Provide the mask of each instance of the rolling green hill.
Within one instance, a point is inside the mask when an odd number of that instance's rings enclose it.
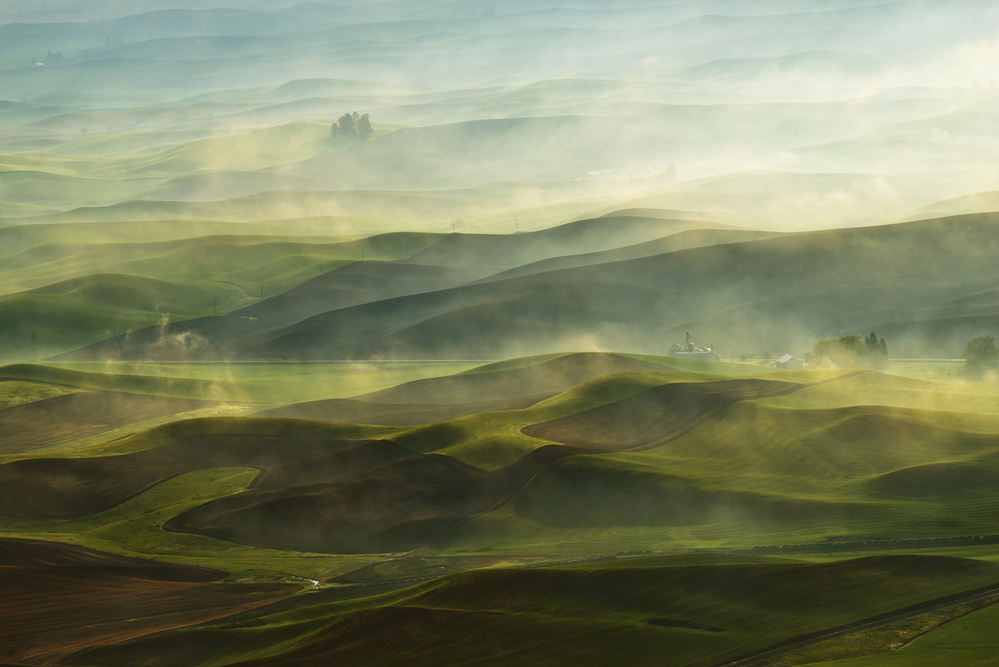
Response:
[[[27,359],[49,356],[100,340],[114,339],[128,332],[201,316],[226,313],[258,300],[264,295],[282,291],[317,274],[361,259],[384,260],[409,256],[439,238],[434,235],[398,233],[340,242],[291,236],[203,236],[166,241],[73,243],[64,241],[30,245],[3,258],[8,290],[16,285],[33,288],[0,296],[0,358]],[[43,234],[39,240],[53,238]]]
[[[317,273],[322,265],[330,267],[361,259],[361,253],[366,252],[371,259],[396,259],[409,256],[437,240],[437,234],[397,233],[346,241],[297,237],[240,235],[226,236],[201,236],[171,241],[82,244],[59,242],[42,243],[5,257],[5,267],[8,275],[23,283],[33,282],[63,280],[115,268],[116,272],[161,279],[208,283],[219,280],[242,283],[247,290],[266,282],[270,292],[286,289]]]
[[[666,254],[551,271],[385,299],[325,312],[286,327],[234,319],[221,323],[199,321],[167,328],[171,335],[191,331],[211,342],[211,354],[233,354],[245,358],[323,359],[384,357],[407,358],[492,358],[549,352],[568,347],[613,347],[634,352],[660,352],[689,330],[727,355],[769,346],[793,350],[808,349],[818,338],[873,329],[887,337],[894,354],[917,354],[947,349],[958,355],[965,341],[993,323],[992,304],[961,301],[991,288],[986,267],[995,242],[992,216],[967,216],[880,227],[803,233],[768,239],[679,250]],[[359,297],[323,286],[340,278],[338,273],[301,291],[303,307],[295,309],[295,292],[274,303],[281,314],[301,316],[321,306],[324,292],[333,304],[354,302]],[[114,347],[96,345],[73,354],[78,360],[111,353],[127,359],[148,354],[148,345],[160,335],[150,330]],[[464,238],[448,236],[424,252],[439,254],[455,243],[481,244],[483,252],[501,252],[489,238]],[[354,280],[352,270],[342,274],[348,288]],[[268,305],[254,306],[253,316],[262,316]],[[864,288],[873,281],[881,281],[876,293]],[[385,274],[389,279],[397,269],[386,265]],[[925,266],[938,267],[933,276],[923,270]],[[574,227],[538,233],[541,237]],[[430,261],[418,254],[412,261]],[[533,235],[521,235],[526,245]],[[797,275],[806,264],[810,272]]]
[[[62,387],[69,391],[76,389],[88,389],[174,397],[197,398],[208,398],[218,394],[219,389],[216,381],[206,381],[164,376],[146,376],[135,374],[117,374],[100,371],[85,371],[34,364],[14,364],[0,367],[0,376],[5,380],[24,381]]]
[[[191,420],[130,436],[93,457],[24,459],[0,466],[0,475],[9,478],[4,514],[40,519],[104,512],[179,474],[216,468],[253,467],[263,471],[246,492],[195,507],[166,527],[248,544],[329,552],[404,551],[431,545],[452,554],[491,551],[534,555],[556,544],[565,553],[596,548],[607,539],[632,546],[688,544],[695,526],[699,545],[747,546],[808,541],[832,534],[857,538],[920,539],[943,531],[949,536],[985,534],[995,508],[994,489],[999,479],[999,422],[994,415],[866,406],[819,409],[773,406],[768,402],[853,380],[854,375],[813,373],[732,378],[672,372],[630,372],[607,375],[526,408],[470,415],[424,426],[371,427],[284,419]],[[515,369],[448,376],[370,395],[386,404],[420,394],[440,406],[478,391],[485,401],[547,381],[552,389],[570,371],[584,377],[603,370],[629,368],[623,359],[571,355]],[[302,537],[305,524],[312,525],[310,542]],[[374,435],[383,442],[353,440]]]
[[[468,643],[443,640],[455,630],[493,636],[490,654],[497,665],[546,652],[627,655],[638,664],[670,658],[689,664],[716,664],[788,641],[991,585],[998,581],[992,563],[951,557],[868,554],[914,548],[930,553],[988,543],[999,475],[999,426],[988,386],[934,384],[871,372],[807,371],[726,377],[668,370],[636,372],[626,356],[576,354],[513,360],[375,393],[384,402],[423,396],[438,406],[474,394],[484,399],[525,393],[538,385],[614,371],[524,409],[483,413],[419,427],[378,427],[284,419],[207,419],[179,421],[64,457],[25,458],[0,465],[4,531],[26,537],[57,535],[83,545],[192,563],[207,549],[240,579],[267,580],[285,562],[306,563],[317,554],[263,566],[266,555],[308,550],[368,558],[370,551],[430,555],[447,572],[473,567],[485,557],[512,563],[524,558],[591,558],[626,552],[692,552],[685,555],[535,569],[486,569],[452,575],[390,594],[342,600],[338,587],[303,597],[270,613],[261,609],[239,623],[209,626],[122,643],[117,639],[73,658],[84,664],[138,660],[153,653],[190,664],[331,659],[370,661],[403,626],[432,639],[408,660],[465,660]],[[843,403],[851,394],[919,405],[932,393],[965,407],[961,413]],[[8,367],[5,375],[85,384],[89,376],[64,370]],[[868,553],[866,558],[825,562],[843,551]],[[222,493],[198,485],[210,478],[226,486]],[[747,550],[755,555],[710,553],[718,549]],[[411,576],[434,576],[425,567]]]
[[[257,413],[262,417],[281,417],[330,421],[399,425],[416,425],[449,420],[478,413],[525,408],[595,378],[613,373],[674,370],[657,364],[617,355],[589,353],[556,356],[553,360],[544,356],[488,365],[453,375],[414,381],[351,399],[335,399],[294,404]]]
[[[176,283],[127,275],[105,274],[90,274],[84,277],[72,279],[0,298],[0,337],[5,342],[0,348],[0,357],[48,356],[56,351],[79,346],[84,341],[111,338],[117,333],[201,315],[218,303],[224,306],[241,296],[237,286],[226,284],[209,285]]]
[[[966,310],[944,316],[934,313],[934,305],[979,292],[989,286],[986,264],[995,241],[991,216],[971,216],[894,226],[801,234],[775,239],[691,249],[663,255],[551,272],[389,300],[327,313],[306,320],[239,354],[250,357],[353,358],[390,354],[399,357],[498,357],[547,352],[571,346],[573,341],[640,351],[659,351],[691,329],[725,353],[773,345],[791,349],[807,349],[820,337],[873,329],[884,333],[895,352],[912,353],[951,348],[957,354],[964,342],[995,320],[990,310]],[[871,281],[881,281],[876,294],[864,290]],[[933,278],[923,270],[926,265],[940,268]],[[807,265],[810,272],[800,277],[800,268]]]

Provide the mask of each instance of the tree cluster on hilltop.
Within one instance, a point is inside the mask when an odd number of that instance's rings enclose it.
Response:
[[[347,113],[340,117],[337,122],[331,124],[331,135],[334,139],[355,140],[367,140],[373,133],[368,114],[359,115],[356,111],[352,113]]]
[[[815,344],[811,352],[805,355],[810,367],[846,367],[884,369],[888,367],[888,348],[884,338],[879,338],[873,330],[866,338],[856,335],[842,336],[836,339],[822,340]]]

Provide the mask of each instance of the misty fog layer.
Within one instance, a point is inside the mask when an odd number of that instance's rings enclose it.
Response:
[[[921,254],[938,244],[953,247],[947,224],[932,239],[903,230],[877,250],[884,268],[849,256],[853,242],[825,236],[766,247],[768,235],[992,212],[998,200],[999,9],[991,2],[731,2],[603,3],[579,2],[218,3],[4,3],[0,20],[0,358],[33,359],[96,344],[86,358],[297,358],[440,357],[487,358],[579,348],[650,352],[690,328],[734,356],[772,343],[800,354],[817,338],[877,328],[903,344],[898,352],[953,357],[962,339],[995,324],[991,282],[971,264],[959,269],[962,248],[939,258]],[[744,244],[747,268],[725,271],[705,246]],[[860,298],[861,285],[893,273],[906,297],[888,287]],[[981,228],[971,254],[990,247],[990,221],[966,221]],[[538,325],[530,313],[551,313],[546,299],[570,310]],[[815,271],[803,284],[784,278],[807,260]],[[944,280],[922,288],[920,270],[932,264]],[[586,242],[566,223],[590,220]],[[807,256],[828,244],[833,251],[813,266]]]

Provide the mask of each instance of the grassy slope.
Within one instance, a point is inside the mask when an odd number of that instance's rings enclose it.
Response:
[[[361,259],[363,251],[368,259],[392,260],[407,257],[430,244],[439,237],[431,234],[398,233],[345,242],[335,238],[304,238],[300,236],[196,236],[179,240],[144,242],[113,242],[85,244],[49,239],[8,256],[5,260],[4,282],[12,286],[19,285],[24,289],[41,287],[47,284],[95,273],[117,272],[155,279],[203,284],[222,280],[235,283],[255,297],[262,285],[266,296],[287,289],[314,275],[322,265],[327,271],[341,264]]]
[[[586,381],[612,373],[673,371],[655,362],[668,363],[654,358],[641,361],[626,356],[603,353],[576,353],[563,355],[545,355],[489,364],[451,375],[414,381],[380,391],[361,395],[352,400],[328,400],[295,404],[269,410],[258,415],[336,421],[399,425],[414,425],[435,423],[485,412],[494,412],[526,408]]]
[[[537,261],[491,276],[489,280],[504,279],[513,277],[569,268],[664,254],[684,249],[767,238],[776,235],[773,233],[742,230],[715,229],[716,223],[696,223],[692,221],[688,230],[676,232],[662,238],[604,251],[578,254]]]
[[[16,364],[0,367],[0,377],[69,387],[168,396],[175,396],[195,398],[208,398],[219,397],[219,388],[215,382],[177,378],[170,378],[136,375],[121,375],[98,372],[90,372],[33,364]],[[221,392],[225,395],[224,386]]]
[[[646,290],[637,287],[622,300],[619,288],[602,284],[606,280],[627,282],[636,261],[649,270],[646,259],[544,273],[534,279],[520,278],[384,301],[385,297],[405,293],[408,277],[385,293],[367,286],[391,275],[380,276],[376,266],[360,274],[351,267],[343,271],[342,299],[321,290],[312,295],[289,292],[281,297],[284,308],[274,301],[275,311],[265,302],[253,305],[245,312],[253,316],[273,315],[274,322],[283,324],[310,315],[323,308],[327,298],[334,298],[324,307],[342,308],[349,305],[358,308],[329,312],[285,330],[291,332],[263,346],[256,346],[254,354],[285,356],[289,345],[304,356],[367,356],[389,346],[393,352],[421,356],[442,354],[441,346],[446,344],[448,353],[481,356],[513,352],[510,343],[515,341],[519,351],[532,348],[532,340],[502,335],[510,319],[537,321],[529,330],[536,343],[549,345],[553,336],[557,340],[573,336],[594,317],[603,322],[593,330],[597,338],[611,336],[629,346],[649,346],[664,342],[650,339],[650,327],[636,326],[623,331],[617,320],[645,318],[668,302],[673,311],[666,319],[701,318],[705,335],[720,334],[717,330],[726,318],[759,320],[766,313],[756,312],[724,290],[716,292],[717,304],[679,291],[666,301],[648,294],[648,308],[639,313],[625,312],[636,308]],[[68,245],[41,244],[14,254],[10,259],[16,266],[30,269],[18,275],[22,281],[31,273],[67,275],[79,274],[99,260],[121,271],[134,271],[175,281],[204,280],[210,265],[209,277],[218,282],[213,288],[221,293],[223,312],[236,304],[252,303],[263,275],[277,276],[278,289],[309,276],[311,263],[316,270],[334,268],[364,253],[372,258],[405,256],[417,252],[414,261],[453,261],[457,254],[504,256],[508,262],[524,262],[553,251],[546,243],[563,251],[581,252],[604,243],[597,221],[584,221],[545,232],[508,237],[474,237],[448,236],[420,252],[435,237],[416,235],[392,235],[341,244],[300,243],[289,239],[236,239],[229,237],[145,244],[128,244],[128,253],[138,249],[149,255],[143,261],[132,260],[116,264],[118,254],[127,248],[111,244],[94,247],[93,252],[65,255],[72,250]],[[66,293],[67,303],[44,304],[46,312],[54,305],[64,327],[49,327],[37,313],[43,304],[16,298],[6,306],[17,312],[6,320],[22,327],[11,336],[22,356],[33,349],[29,331],[80,331],[69,340],[47,341],[64,346],[85,341],[84,332],[90,339],[104,337],[114,330],[100,323],[119,319],[124,329],[162,318],[179,319],[190,317],[191,310],[204,315],[220,298],[192,298],[172,309],[169,303],[160,306],[155,290],[144,302],[147,310],[133,314],[101,308],[103,301],[92,307],[85,294]],[[965,308],[955,302],[946,308],[929,312],[919,328],[921,333],[936,336],[947,322],[960,321],[969,326],[988,317],[988,308],[972,304]],[[208,323],[192,324],[200,334],[240,348],[239,337],[255,342],[263,335],[259,326],[235,326],[216,332],[199,330]],[[866,253],[883,241],[884,233],[853,232],[840,234],[843,244]],[[754,288],[767,294],[764,310],[776,308],[773,268],[766,270]],[[975,221],[968,220],[919,224],[920,233],[931,236],[950,224],[969,227],[965,234],[975,235]],[[752,253],[778,251],[778,247],[764,241],[737,245]],[[650,234],[666,222],[635,224],[629,233]],[[434,290],[469,276],[455,277],[408,289]],[[805,245],[794,252],[808,253],[808,241],[776,239],[784,245]],[[689,257],[696,265],[704,258],[689,251],[675,253],[677,259]],[[339,272],[335,271],[321,283],[338,289]],[[771,267],[781,262],[768,255],[755,264]],[[741,252],[717,247],[700,250],[732,254]],[[971,289],[958,279],[948,290]],[[338,335],[331,338],[325,331],[336,327]],[[374,300],[367,308],[356,305]],[[717,258],[704,261],[715,266]],[[586,290],[586,299],[576,292]],[[336,349],[330,349],[331,341],[336,341]],[[462,248],[449,248],[457,242]],[[658,270],[661,261],[650,268]],[[442,328],[451,333],[441,336]],[[212,347],[215,355],[223,351]],[[667,331],[657,335],[668,337]]]
[[[124,453],[162,446],[193,435],[245,433],[350,438],[382,437],[421,453],[442,453],[490,471],[507,466],[547,443],[524,433],[531,425],[564,423],[559,439],[567,444],[607,450],[553,461],[542,468],[505,507],[472,518],[450,535],[446,554],[547,554],[554,548],[565,554],[612,553],[628,549],[764,545],[810,542],[833,536],[916,538],[986,534],[992,530],[990,519],[996,508],[990,491],[999,481],[998,421],[994,415],[858,406],[818,409],[768,405],[772,398],[720,397],[707,402],[709,420],[688,422],[706,396],[715,396],[716,387],[789,386],[772,383],[772,379],[795,379],[798,393],[856,380],[857,375],[824,372],[772,373],[770,385],[751,378],[726,380],[688,373],[622,373],[597,379],[527,409],[479,414],[414,428],[366,427],[291,420],[207,420],[182,422],[130,437],[96,453]],[[590,415],[600,415],[601,429],[617,432],[614,443],[598,443],[599,429],[586,425]],[[650,421],[641,416],[657,410],[667,412]],[[492,373],[455,377],[488,378]]]
[[[0,298],[0,337],[5,343],[0,349],[0,357],[13,358],[34,355],[45,357],[133,330],[210,313],[219,304],[223,307],[244,297],[238,286],[221,283],[186,284],[125,275],[92,274]]]
[[[999,605],[993,605],[977,612],[958,618],[918,638],[911,644],[897,651],[850,659],[809,663],[813,665],[827,667],[934,667],[941,665],[985,666],[994,664],[999,645],[995,630],[999,621]]]
[[[481,399],[564,391],[595,378],[613,373],[671,371],[676,369],[667,367],[660,369],[658,364],[635,360],[625,356],[605,353],[574,353],[555,358],[535,357],[481,366],[471,371],[445,377],[422,380],[363,396],[364,399],[389,403],[413,401],[420,398],[432,403],[459,403],[470,397]]]
[[[181,326],[226,347],[242,336],[255,340],[268,336],[262,331],[281,330],[291,323],[320,314],[370,303],[385,304],[389,299],[424,293],[435,294],[497,271],[550,257],[587,253],[710,223],[634,215],[582,220],[541,231],[516,235],[449,235],[387,234],[332,246],[265,239],[218,237],[144,245],[100,245],[73,257],[76,262],[93,262],[102,257],[110,261],[120,252],[149,254],[142,262],[128,261],[119,268],[167,277],[173,280],[191,279],[200,271],[202,280],[208,278],[237,286],[245,293],[240,305],[250,304],[233,312],[238,316],[261,319],[260,323],[233,322],[216,332],[213,323],[195,322]],[[31,271],[43,271],[45,266],[57,266],[64,272],[72,268],[64,259],[65,246],[42,244],[13,255],[10,261],[31,266]],[[254,281],[269,273],[267,292],[271,291],[274,280],[291,279],[285,274],[293,264],[297,279],[304,279],[307,265],[312,264],[325,272],[274,298],[253,304]],[[111,354],[130,354],[131,348],[146,345],[145,333]],[[353,259],[388,260],[413,255],[405,262],[348,262]],[[338,259],[324,265],[320,252],[335,252]],[[181,272],[167,270],[167,266],[185,266]],[[232,310],[231,299],[223,304],[224,311]],[[211,354],[225,354],[217,347],[211,347]],[[34,261],[43,255],[46,261],[40,266]],[[313,254],[305,257],[305,247]]]
[[[298,437],[315,436],[345,438],[368,437],[398,433],[399,429],[390,429],[270,419],[265,421],[249,420],[216,419],[179,422],[134,435],[104,447],[99,446],[74,452],[73,456],[117,454],[146,450],[165,445],[186,437],[216,434],[271,434],[279,436],[293,433]],[[125,386],[135,389],[148,389],[156,384],[152,378],[112,377],[39,367],[7,367],[10,375],[23,375],[83,384],[111,385],[119,388]],[[176,502],[186,502],[189,497],[179,488],[171,492],[171,484],[157,486],[151,491],[129,502],[124,514],[115,514],[123,517],[150,502],[155,504],[148,509],[160,515]],[[491,458],[495,468],[508,463],[533,449],[537,444],[526,447],[521,445],[513,451],[503,450],[497,453],[493,445],[486,446],[488,440],[475,443],[469,450],[484,449],[486,458]],[[622,388],[616,381],[610,391],[589,389],[584,393],[593,395],[582,397],[569,396],[564,400],[573,405],[585,405],[593,400],[604,401],[620,393],[634,391],[627,381]],[[54,528],[44,523],[30,522],[7,527],[23,535],[47,535]],[[88,536],[90,530],[85,530],[75,537],[95,546],[104,547],[109,546],[98,537]],[[416,445],[427,434],[414,433],[407,437],[401,437],[400,442]],[[196,549],[178,551],[167,547],[167,552],[194,558],[198,558]],[[74,532],[64,526],[57,533],[64,539]],[[103,519],[99,517],[88,525],[95,527],[104,525]],[[548,406],[546,414],[559,414],[559,408]],[[639,374],[633,374],[634,381],[644,382]],[[520,443],[524,436],[515,439]],[[118,512],[118,507],[109,512]]]
[[[642,452],[616,451],[564,458],[546,465],[508,505],[465,522],[437,553],[445,557],[465,554],[586,556],[624,551],[816,542],[832,536],[926,538],[993,533],[994,489],[999,482],[999,419],[992,412],[991,390],[984,385],[931,383],[872,372],[817,371],[760,373],[760,367],[650,358],[645,363],[740,370],[744,375],[724,377],[677,371],[620,373],[598,378],[524,410],[479,414],[417,428],[382,428],[288,420],[215,419],[178,422],[73,456],[144,451],[192,436],[235,434],[346,438],[386,437],[418,452],[442,452],[483,468],[498,469],[547,443],[521,432],[530,425],[582,419],[592,412],[614,408],[625,422],[615,427],[613,412],[601,418],[607,427],[644,444],[662,428],[666,440]],[[335,621],[334,629],[311,635],[331,621],[332,607],[302,625],[269,624],[259,632],[231,630],[212,637],[235,656],[258,657],[287,641],[313,654],[331,650],[320,636],[350,637],[350,658],[372,660],[367,642],[385,622],[426,634],[427,618],[443,633],[463,631],[484,638],[497,632],[537,651],[555,651],[550,636],[595,637],[643,662],[667,632],[680,660],[694,660],[705,651],[704,636],[717,648],[721,635],[749,651],[749,635],[773,637],[770,630],[740,635],[677,627],[673,616],[655,615],[674,626],[652,625],[619,609],[580,608],[578,615],[550,617],[555,606],[574,607],[575,601],[548,607],[540,601],[497,615],[486,604],[470,611],[430,596],[431,603],[393,605],[385,610],[356,611]],[[222,562],[241,579],[287,580],[288,573],[321,580],[372,559],[334,556],[320,558],[235,544],[198,535],[167,533],[160,527],[173,516],[211,500],[242,492],[256,473],[245,469],[213,468],[178,476],[104,512],[72,520],[4,519],[4,533],[67,542],[186,563]],[[799,384],[792,393],[736,400],[706,422],[678,436],[670,435],[670,410],[683,416],[691,409],[682,398],[687,389],[762,381]],[[117,377],[35,366],[5,367],[5,375],[79,386],[102,386],[163,393],[154,378]],[[492,364],[451,377],[485,381],[544,368],[574,357],[557,355]],[[643,426],[642,417],[655,407],[647,403],[665,383],[681,393],[658,406],[665,414]],[[428,660],[462,659],[446,643],[427,642]],[[499,660],[514,660],[519,654],[501,642],[494,644]],[[928,410],[923,406],[935,399],[940,405],[963,406],[965,412]],[[208,387],[187,379],[176,392],[208,391]],[[510,590],[510,582],[491,582],[474,590]],[[586,427],[580,444],[593,446],[594,428]],[[678,620],[718,628],[701,617]],[[189,650],[203,651],[198,641]]]
[[[985,413],[996,412],[999,389],[986,383],[929,381],[895,376],[890,369],[888,373],[864,372],[855,373],[839,382],[814,385],[794,394],[773,398],[768,401],[770,405],[803,409],[825,409],[837,407],[872,405],[904,407],[938,411]]]
[[[417,295],[325,313],[292,326],[263,345],[254,346],[243,354],[327,358],[343,355],[353,358],[384,354],[426,356],[518,356],[526,352],[567,347],[581,335],[593,345],[649,349],[691,330],[724,350],[763,345],[766,331],[780,337],[782,346],[813,340],[823,331],[851,330],[869,322],[900,345],[935,342],[949,350],[956,338],[995,319],[990,308],[953,309],[933,306],[991,287],[982,281],[995,242],[990,215],[921,222],[896,226],[807,233],[766,240],[685,250],[665,255],[563,270]],[[914,290],[927,265],[947,266],[946,280],[933,280]],[[858,302],[864,284],[882,280],[878,295]],[[802,277],[800,267],[811,269]]]
[[[526,435],[520,430],[531,424],[571,414],[630,396],[652,387],[673,381],[698,381],[711,379],[709,376],[667,373],[624,373],[608,375],[585,383],[524,410],[485,413],[403,430],[391,436],[394,440],[415,451],[442,453],[488,469],[504,466],[548,443]]]
[[[44,449],[48,450],[136,424],[141,425],[153,420],[185,417],[208,411],[216,406],[216,402],[108,392],[81,391],[9,408],[0,412],[0,452],[4,455],[19,455]]]
[[[726,414],[647,451],[571,458],[551,463],[506,510],[472,520],[455,539],[454,552],[518,548],[540,550],[551,539],[569,551],[604,548],[613,553],[625,544],[654,546],[719,545],[750,539],[757,543],[806,542],[842,533],[915,537],[986,533],[991,530],[988,516],[995,510],[989,489],[999,482],[995,460],[999,423],[993,415],[863,407],[824,410],[769,407],[765,399],[735,404]],[[404,432],[393,438],[414,448],[447,445],[441,451],[486,467],[533,446],[515,427],[567,415],[585,415],[585,410],[623,398],[622,405],[641,396],[640,392],[661,383],[713,378],[639,376],[658,380],[642,386],[628,383],[625,376],[610,376],[524,411],[474,416]],[[624,392],[603,401],[565,405],[576,395],[592,398],[599,389],[615,387]],[[622,411],[623,424],[605,423],[604,428],[628,431],[640,417],[631,410]],[[580,438],[563,441],[591,447],[592,428],[583,428]],[[850,382],[854,376],[823,384],[819,374],[817,388]],[[660,426],[669,434],[668,420]],[[983,395],[978,404],[990,405]]]
[[[50,233],[41,242],[6,256],[0,282],[9,293],[0,298],[0,358],[45,357],[110,338],[128,331],[230,310],[259,301],[261,294],[274,295],[317,274],[363,258],[389,260],[407,257],[436,240],[437,236],[399,233],[343,242],[298,237],[206,236],[156,242],[54,242]],[[18,287],[34,289],[16,292]]]
[[[0,516],[4,535],[64,542],[124,555],[133,555],[166,562],[215,567],[220,566],[231,574],[230,581],[292,581],[295,576],[323,580],[378,559],[361,556],[328,555],[246,546],[196,535],[166,532],[162,526],[172,517],[197,505],[243,491],[259,471],[245,468],[217,468],[187,473],[171,479],[109,510],[78,519],[49,522]]]
[[[265,405],[281,405],[294,402],[330,398],[343,398],[367,393],[424,378],[438,376],[476,366],[474,362],[441,362],[346,362],[291,364],[250,363],[246,364],[214,363],[175,364],[98,362],[12,365],[28,377],[37,377],[31,374],[56,373],[61,382],[75,386],[141,393],[173,392],[177,395],[193,398],[209,397],[233,401],[249,401]]]
[[[451,227],[440,220],[477,213],[468,223],[477,231],[503,233],[511,232],[510,217],[522,211],[525,228],[535,229],[561,223],[598,208],[603,211],[609,201],[600,199],[600,206],[588,202],[579,206],[563,202],[568,196],[561,188],[516,184],[489,184],[474,188],[427,192],[372,190],[346,192],[295,188],[274,190],[267,188],[268,178],[258,179],[265,192],[210,201],[174,201],[166,198],[151,200],[128,201],[108,206],[83,206],[64,212],[17,218],[0,218],[0,225],[35,225],[144,221],[231,223],[245,221],[254,226],[290,229],[299,234],[339,234],[348,236],[396,231],[450,231]],[[529,196],[535,205],[524,209],[511,204],[519,196]]]
[[[1,379],[0,384],[0,410],[19,405],[27,404],[74,392],[73,388],[28,380],[19,380]]]
[[[270,320],[285,325],[322,312],[414,293],[437,291],[482,277],[497,269],[531,261],[536,258],[566,253],[585,252],[593,249],[666,233],[674,226],[674,221],[640,217],[626,220],[610,219],[588,220],[567,224],[551,230],[523,235],[454,235],[443,237],[405,262],[372,262],[354,263],[329,271],[320,277],[309,280],[277,297],[239,310],[237,314]],[[365,258],[378,260],[400,252],[383,248],[391,238],[400,243],[405,235],[382,235],[355,244]],[[610,240],[605,232],[612,227],[616,234],[615,240]]]
[[[127,243],[144,243],[168,241],[207,236],[233,236],[241,234],[264,237],[297,236],[313,237],[328,242],[338,239],[315,229],[302,229],[278,223],[224,222],[206,220],[146,220],[139,217],[129,220],[105,220],[89,221],[81,220],[65,223],[45,223],[34,221],[30,224],[0,226],[0,254],[7,256],[34,246],[59,242],[80,244]],[[351,240],[347,237],[339,240]]]
[[[101,649],[78,656],[73,662],[141,661],[152,655],[166,655],[189,664],[226,664],[256,658],[263,664],[306,664],[320,659],[384,665],[460,663],[496,664],[563,664],[567,661],[707,665],[730,659],[791,637],[873,616],[904,606],[996,581],[996,566],[969,560],[928,557],[876,557],[814,565],[795,564],[781,561],[687,565],[663,559],[658,562],[528,570],[484,570],[453,575],[400,592],[357,602],[323,605],[266,617],[253,627],[215,626]]]

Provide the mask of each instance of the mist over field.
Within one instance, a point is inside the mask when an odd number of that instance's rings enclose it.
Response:
[[[889,333],[903,356],[956,357],[969,334],[996,323],[989,280],[950,279],[956,257],[943,258],[918,306],[901,305],[895,292],[837,285],[851,266],[813,267],[818,285],[795,285],[774,304],[772,279],[802,254],[748,243],[749,263],[765,277],[755,290],[713,258],[678,252],[678,274],[710,273],[692,311],[656,294],[695,291],[678,275],[661,275],[667,253],[748,239],[744,231],[799,233],[989,212],[996,204],[999,53],[994,2],[812,2],[537,3],[229,3],[216,6],[85,3],[5,3],[1,30],[0,221],[4,358],[33,359],[98,344],[77,358],[434,358],[491,358],[578,348],[659,352],[656,339],[691,329],[732,357],[772,347],[801,356],[817,338],[872,329]],[[371,331],[343,308],[480,281],[495,276],[490,298],[509,304],[504,312],[416,314],[467,321],[480,343],[431,330],[433,349],[398,324]],[[633,261],[641,257],[661,258],[633,268],[626,287],[601,282],[565,299],[584,308],[545,326],[514,327],[508,310],[527,312],[539,307],[529,293],[563,290],[590,280],[594,271],[559,274],[563,267]],[[291,349],[283,343],[321,314],[341,332],[385,344]],[[896,268],[894,256],[934,252],[936,242],[899,227],[880,250],[890,272],[926,274],[924,260]],[[141,333],[139,347],[120,333],[247,308],[261,321],[233,319]],[[265,301],[301,284],[298,290],[352,292],[348,299],[299,298],[294,309]],[[425,279],[400,285],[397,264],[358,266],[356,260],[418,263]],[[400,232],[425,234],[419,241],[383,241],[369,252],[351,238]],[[673,243],[658,241],[689,229],[717,229],[720,224],[732,234]],[[203,342],[198,349],[149,346],[152,338],[177,334]],[[367,115],[371,133],[356,137],[339,127],[344,114]],[[558,258],[513,285],[500,281],[521,264]],[[973,218],[941,223],[937,233],[951,243],[950,225],[991,228]],[[797,312],[796,298],[829,301],[828,312]],[[606,313],[607,292],[623,291],[635,302]],[[585,224],[587,242],[576,243],[569,222]],[[853,242],[825,236],[813,245],[832,248]],[[992,250],[965,231],[971,253]],[[952,306],[968,298],[988,303],[987,309]],[[454,247],[453,233],[477,250]],[[404,300],[392,313],[421,308]],[[501,238],[520,231],[521,245]]]
[[[919,665],[987,664],[994,659],[999,587],[999,352],[999,5],[993,0],[385,0],[4,0],[0,5],[0,587],[0,662],[23,664],[436,664]]]

